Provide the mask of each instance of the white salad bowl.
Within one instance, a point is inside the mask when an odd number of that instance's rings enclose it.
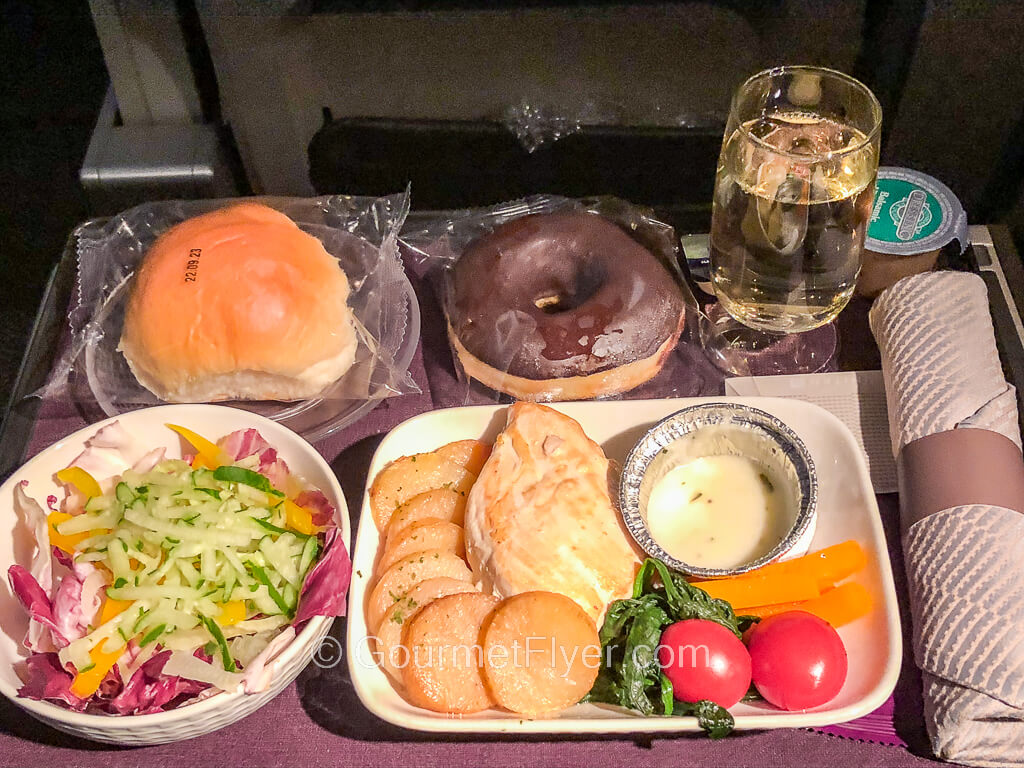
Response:
[[[44,701],[19,698],[17,692],[23,683],[18,671],[28,654],[22,643],[28,627],[28,616],[7,583],[6,575],[11,564],[30,566],[34,543],[31,531],[15,510],[13,500],[15,485],[27,480],[26,493],[44,505],[47,495],[64,495],[53,475],[80,455],[86,441],[101,428],[115,421],[151,448],[165,447],[170,458],[181,456],[181,439],[164,424],[171,423],[184,426],[212,440],[239,429],[255,428],[284,459],[292,473],[297,474],[322,491],[335,508],[344,546],[349,547],[351,535],[347,506],[337,478],[324,458],[306,441],[286,427],[250,412],[223,406],[199,404],[193,405],[168,405],[133,411],[92,425],[58,441],[28,461],[0,487],[0,529],[9,533],[0,538],[0,567],[4,576],[0,590],[0,691],[28,713],[56,729],[94,741],[120,745],[138,746],[181,741],[220,729],[256,711],[288,686],[311,660],[333,624],[333,617],[314,616],[271,664],[273,671],[269,686],[264,691],[252,694],[222,692],[166,712],[124,716],[78,713]]]

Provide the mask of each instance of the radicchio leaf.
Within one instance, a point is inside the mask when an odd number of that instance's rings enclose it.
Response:
[[[267,477],[273,487],[284,488],[287,482],[289,472],[286,462],[278,457],[277,451],[261,436],[257,430],[251,428],[233,432],[221,439],[217,444],[224,451],[236,462],[253,455],[257,455],[259,463],[256,471]]]
[[[304,490],[297,495],[294,501],[297,505],[309,511],[311,515],[313,524],[319,527],[326,527],[334,524],[335,508],[320,490]]]
[[[289,645],[295,636],[295,627],[287,627],[266,646],[247,666],[243,678],[244,692],[250,694],[261,692],[269,688],[274,670],[273,660]]]
[[[346,609],[346,595],[351,577],[351,562],[339,528],[335,527],[327,530],[324,551],[316,564],[306,577],[300,595],[298,606],[293,625],[298,625],[317,615],[330,616],[344,616]]]
[[[127,432],[119,422],[114,421],[101,429],[85,442],[85,450],[68,465],[82,468],[95,478],[109,478],[119,475],[149,455],[152,451],[137,438]],[[79,507],[84,500],[77,496],[78,503],[75,502],[76,493],[70,493],[66,506]]]
[[[55,546],[51,548],[52,554],[59,563],[69,570],[74,570],[74,562],[71,555],[62,550],[58,547]]]
[[[69,642],[62,634],[55,621],[53,607],[48,597],[31,573],[18,564],[9,567],[8,576],[11,588],[30,616],[29,629],[24,644],[29,650],[41,653],[48,653],[67,646]]]
[[[52,604],[52,614],[58,630],[69,643],[88,634],[89,629],[100,609],[103,601],[103,590],[107,583],[105,574],[88,563],[73,563],[71,572],[62,578]]]
[[[17,693],[21,697],[37,700],[44,700],[62,704],[72,710],[81,712],[85,710],[88,700],[80,698],[70,691],[70,687],[74,679],[73,675],[62,668],[56,653],[35,653],[26,660],[27,680]]]
[[[52,563],[49,551],[41,542],[49,542],[49,533],[46,513],[38,503],[25,492],[28,482],[23,480],[14,487],[14,507],[19,516],[23,519],[27,529],[31,532],[34,548],[30,568],[32,576],[42,589],[48,593],[52,586]]]
[[[258,452],[264,451],[271,448],[270,444],[256,430],[252,428],[233,432],[220,439],[216,444],[234,460],[237,461]]]
[[[182,696],[192,696],[209,687],[207,684],[163,674],[162,670],[170,655],[171,651],[163,651],[150,659],[138,669],[116,697],[110,700],[108,710],[113,714],[127,715],[134,714],[146,714],[165,710],[170,705],[174,705]]]

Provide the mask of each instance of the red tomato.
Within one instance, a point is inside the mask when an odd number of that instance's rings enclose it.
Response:
[[[743,643],[730,631],[716,622],[698,619],[675,622],[664,630],[658,650],[658,659],[663,671],[672,683],[676,700],[691,702],[707,699],[726,708],[733,706],[747,693],[751,680],[751,659]]]
[[[840,637],[833,627],[818,617],[803,611],[790,611],[766,618],[755,627],[749,637],[749,650],[752,666],[752,679],[759,693],[769,702],[782,709],[791,711],[808,709],[825,704],[837,696],[845,681],[848,667],[846,650]]]

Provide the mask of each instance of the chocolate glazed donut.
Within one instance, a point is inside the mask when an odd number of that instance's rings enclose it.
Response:
[[[626,391],[654,377],[677,342],[684,323],[684,302],[680,288],[667,269],[649,251],[614,224],[592,213],[576,212],[530,215],[510,221],[470,244],[454,267],[453,292],[449,309],[449,336],[466,373],[489,387],[520,399],[539,400],[587,399]]]

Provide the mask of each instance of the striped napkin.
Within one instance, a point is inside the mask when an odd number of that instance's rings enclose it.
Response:
[[[906,278],[882,293],[871,310],[870,323],[881,352],[889,410],[891,436],[900,478],[903,542],[913,620],[913,651],[923,675],[926,724],[935,754],[941,758],[979,766],[1024,766],[1024,513],[1024,496],[1001,487],[1006,482],[1018,490],[1024,483],[1015,389],[1005,381],[997,352],[984,282],[974,274],[940,271]],[[919,459],[922,447],[930,454],[925,467]],[[998,461],[988,455],[989,446],[1000,454]],[[980,439],[986,448],[965,447]],[[920,496],[935,496],[921,508]]]

